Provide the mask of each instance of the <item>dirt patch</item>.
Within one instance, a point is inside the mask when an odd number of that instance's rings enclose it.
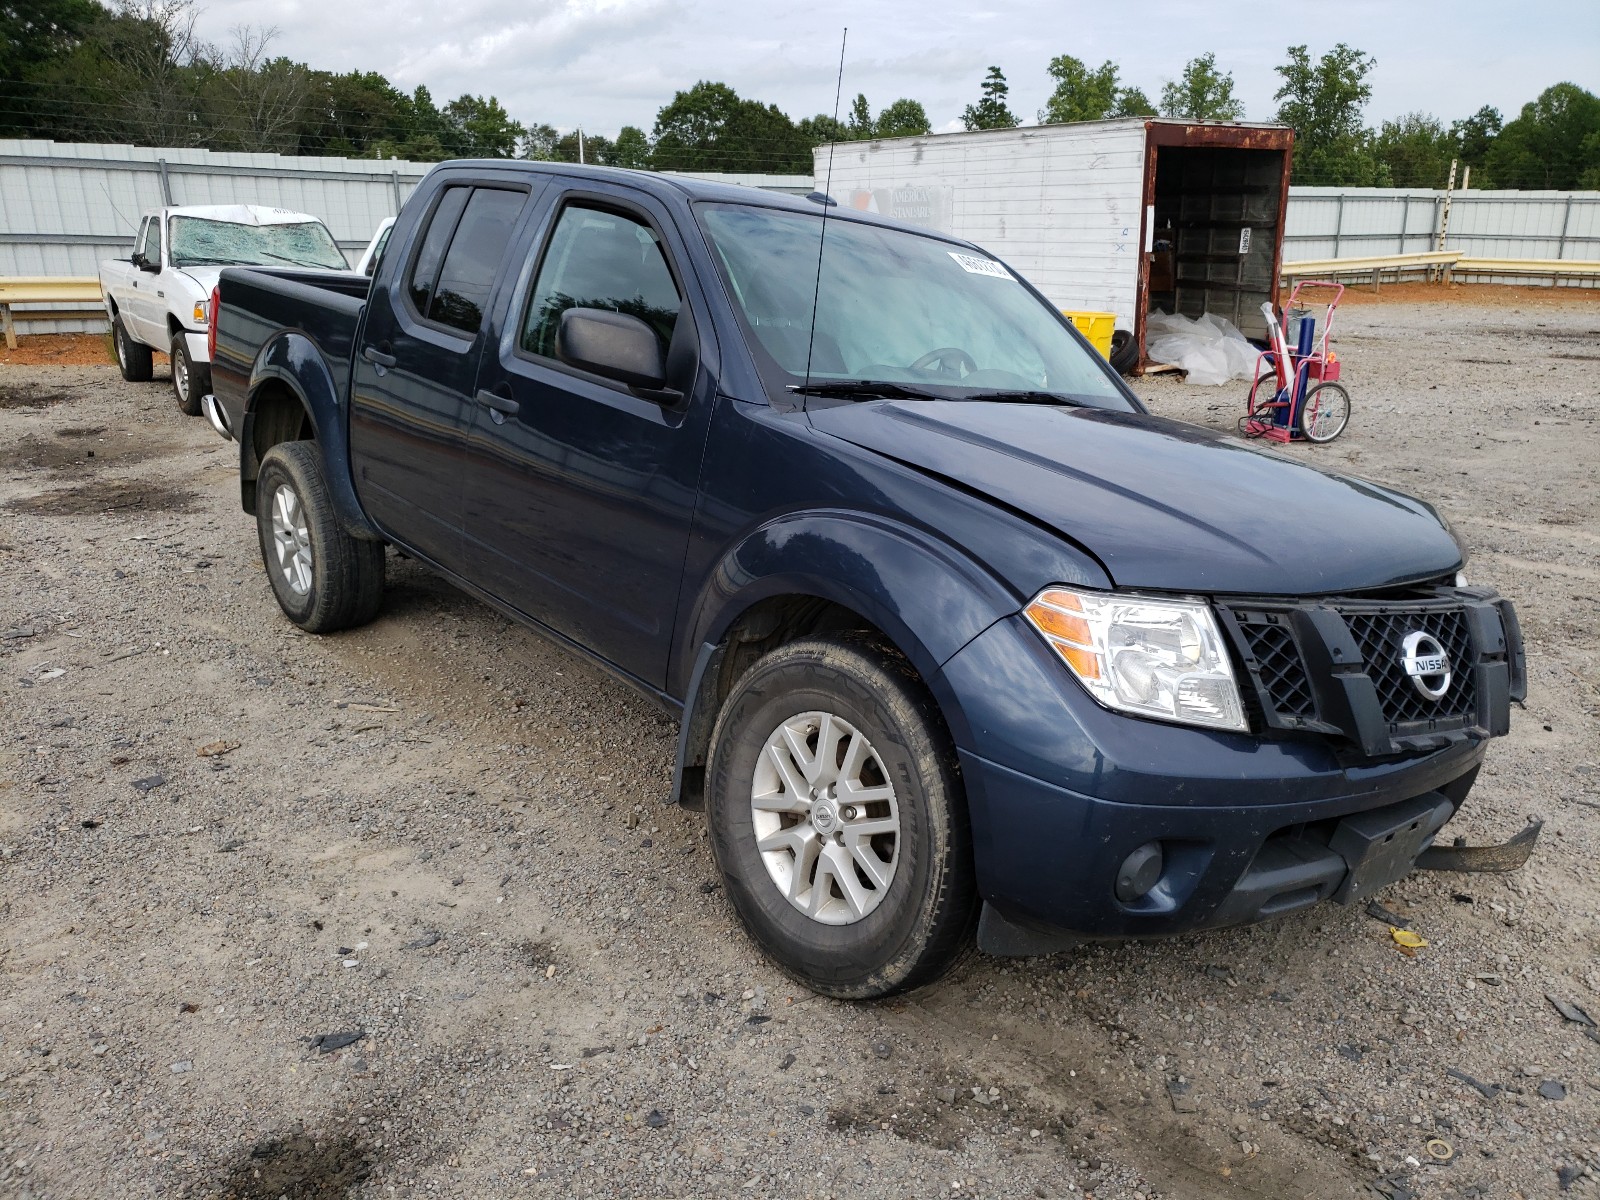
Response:
[[[374,1155],[365,1144],[343,1135],[320,1139],[301,1131],[260,1141],[248,1149],[231,1168],[219,1186],[221,1200],[339,1200],[350,1195],[371,1176]]]
[[[83,427],[64,427],[55,431],[55,436],[66,439],[95,437],[106,432],[106,426],[87,426]]]
[[[133,480],[98,480],[75,487],[57,489],[8,501],[5,508],[21,513],[66,516],[116,512],[189,511],[193,506],[195,495],[187,490]]]
[[[68,432],[58,431],[54,440],[26,435],[0,453],[0,469],[20,469],[45,470],[62,475],[75,475],[114,463],[121,464],[140,460],[149,456],[148,448],[120,441],[94,446],[82,445],[84,439],[104,433],[104,427],[95,427],[88,430]]]
[[[0,344],[0,365],[37,366],[113,365],[115,360],[108,333],[76,333],[72,334],[36,334],[20,336],[18,347],[13,351]]]
[[[71,398],[71,393],[27,384],[11,385],[0,383],[0,410],[11,409],[38,409],[50,407],[65,402]]]

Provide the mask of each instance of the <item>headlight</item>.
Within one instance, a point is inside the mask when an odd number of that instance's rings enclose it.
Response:
[[[1211,609],[1205,602],[1160,599],[1055,587],[1042,591],[1023,612],[1097,702],[1110,709],[1184,724],[1241,731],[1248,729],[1231,663]]]

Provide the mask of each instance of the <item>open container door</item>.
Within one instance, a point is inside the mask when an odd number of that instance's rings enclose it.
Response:
[[[1142,245],[1134,330],[1143,363],[1148,314],[1155,309],[1196,319],[1208,313],[1230,320],[1248,339],[1265,339],[1268,331],[1259,307],[1264,301],[1276,304],[1294,132],[1289,127],[1147,121],[1143,199]]]

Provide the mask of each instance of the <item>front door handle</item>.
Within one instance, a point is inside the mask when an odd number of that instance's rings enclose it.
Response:
[[[515,416],[519,411],[519,402],[508,396],[489,390],[479,390],[475,396],[478,403],[503,416]]]
[[[397,364],[396,356],[384,352],[372,346],[365,346],[362,352],[363,358],[376,365],[387,368],[392,368]]]

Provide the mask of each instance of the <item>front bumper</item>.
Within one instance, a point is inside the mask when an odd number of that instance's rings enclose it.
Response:
[[[192,363],[198,365],[209,365],[210,359],[207,333],[203,330],[198,332],[186,329],[183,332]]]
[[[1477,774],[1488,739],[1461,735],[1436,748],[1373,758],[1336,738],[1215,732],[1128,717],[1102,709],[1072,684],[1064,668],[1020,618],[993,625],[945,664],[941,680],[959,700],[961,719],[953,723],[970,810],[979,887],[987,905],[984,928],[1050,929],[1091,937],[1140,937],[1249,923],[1334,897],[1351,900],[1363,833],[1393,819],[1413,862],[1465,798]],[[1117,872],[1131,853],[1150,842],[1161,843],[1164,865],[1157,885],[1128,903],[1117,898]],[[1409,869],[1409,861],[1377,874],[1384,883]]]

